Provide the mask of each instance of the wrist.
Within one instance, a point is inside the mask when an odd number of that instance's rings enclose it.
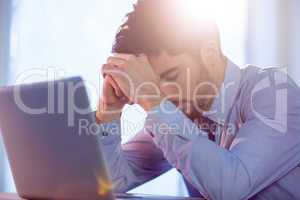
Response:
[[[160,96],[160,97],[153,99],[146,100],[142,103],[140,104],[146,112],[148,112],[154,108],[154,107],[159,106],[164,99],[163,96]]]
[[[111,122],[115,120],[119,120],[121,118],[121,114],[108,114],[102,113],[98,111],[96,113],[96,119],[97,123],[107,123]]]
[[[96,113],[96,119],[97,123],[108,123],[115,120],[119,120],[121,117],[122,111],[121,107],[120,109],[114,109],[111,107],[107,105],[103,102],[101,102]]]

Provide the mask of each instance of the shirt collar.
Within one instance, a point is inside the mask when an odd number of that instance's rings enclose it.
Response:
[[[214,121],[223,125],[225,125],[224,124],[229,113],[233,105],[240,86],[241,76],[241,69],[235,64],[232,61],[228,60],[228,64],[226,69],[224,81],[217,96],[214,100],[212,105],[209,111],[203,113],[203,117],[204,116]]]

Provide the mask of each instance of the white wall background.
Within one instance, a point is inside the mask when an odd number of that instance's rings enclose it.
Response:
[[[11,72],[9,78],[9,84],[13,84],[24,78],[29,82],[39,81],[48,79],[47,75],[53,73],[61,77],[81,75],[90,86],[90,98],[93,108],[96,109],[97,101],[99,99],[102,82],[100,71],[102,64],[106,62],[106,58],[109,56],[115,34],[125,14],[132,9],[132,1],[107,0],[90,0],[84,1],[62,0],[15,0],[13,6],[13,19],[11,37],[11,55],[10,60]],[[162,190],[166,177],[134,191],[150,192],[159,194],[163,193],[176,195],[185,193],[183,189],[179,190],[180,178],[174,170],[165,175],[171,186]],[[134,124],[134,130],[124,137],[124,142],[135,134],[143,124],[144,113],[139,109],[135,107],[127,107],[123,119],[124,121]],[[10,177],[10,181],[7,185],[7,191],[15,191],[14,185]]]
[[[300,25],[299,21],[300,17],[300,0],[250,0],[248,8],[249,15],[248,17],[249,21],[248,27],[246,62],[264,67],[271,66],[283,66],[288,68],[289,75],[300,85]]]
[[[289,3],[288,8],[288,25],[289,23],[288,35],[289,53],[288,57],[289,67],[289,73],[297,82],[300,86],[300,21],[299,23],[300,15],[300,1],[298,0],[288,0]]]
[[[260,66],[287,66],[288,45],[287,40],[288,27],[287,18],[287,1],[283,0],[252,0],[248,2],[249,7],[248,8],[249,15],[248,18],[248,34],[247,38],[248,42],[247,51],[247,63],[253,63]]]
[[[7,81],[8,74],[9,56],[9,40],[8,40],[10,32],[10,17],[11,5],[9,1],[4,0],[0,0],[0,86],[5,84]],[[6,165],[5,158],[5,152],[3,148],[2,140],[1,135],[1,131],[0,133],[0,191],[3,191],[7,189],[7,184],[5,184],[7,181]]]

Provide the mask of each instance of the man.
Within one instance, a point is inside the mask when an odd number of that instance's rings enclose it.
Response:
[[[104,82],[103,93],[97,113],[97,120],[101,124],[103,137],[102,142],[116,192],[125,192],[158,176],[172,168],[176,168],[184,176],[191,196],[203,196],[208,199],[229,199],[233,200],[244,199],[300,199],[300,118],[300,89],[285,73],[276,68],[262,69],[252,66],[241,69],[223,55],[216,24],[208,20],[197,21],[184,12],[179,0],[139,0],[118,32],[113,50],[114,54],[103,67]],[[138,103],[148,114],[144,129],[126,144],[121,145],[120,126],[120,117],[123,106],[127,103]]]

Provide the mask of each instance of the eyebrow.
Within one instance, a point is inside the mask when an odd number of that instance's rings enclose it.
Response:
[[[174,67],[173,67],[167,70],[160,74],[160,77],[164,77],[168,75],[168,74],[178,70],[178,67],[176,66]]]

